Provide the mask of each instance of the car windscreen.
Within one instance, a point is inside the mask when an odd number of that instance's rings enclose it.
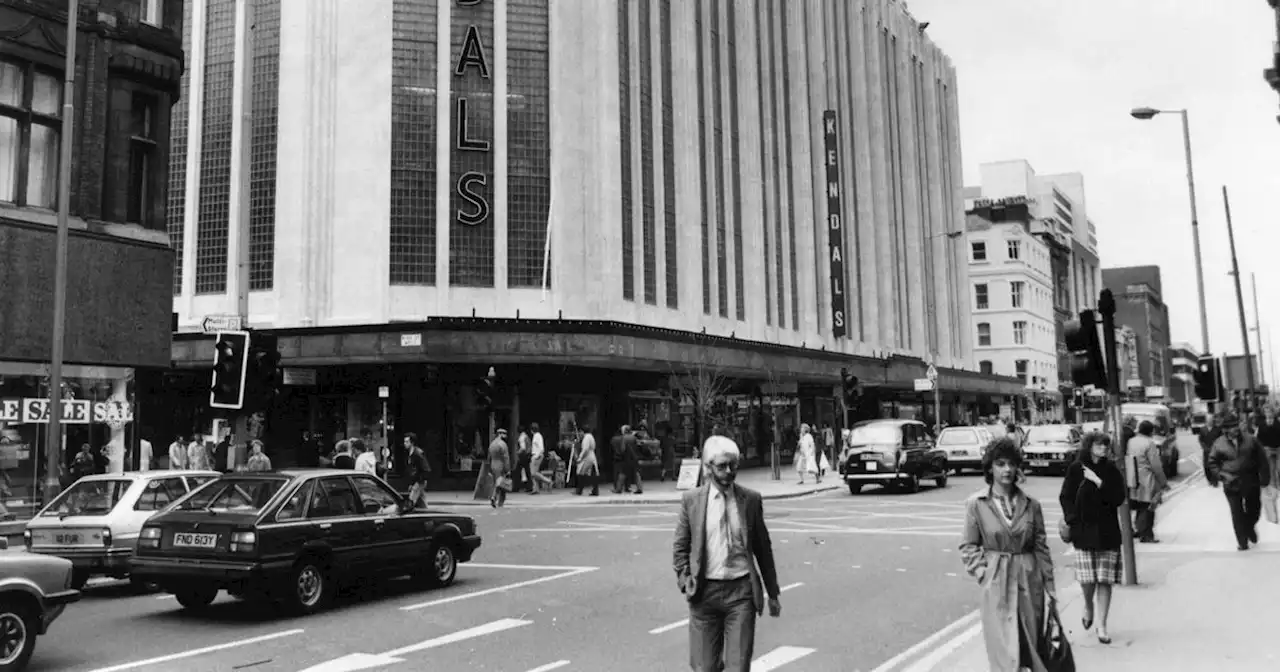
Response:
[[[1135,422],[1135,427],[1140,425],[1143,421],[1150,422],[1157,433],[1163,434],[1167,433],[1168,427],[1168,421],[1167,416],[1150,414],[1132,414]]]
[[[82,515],[106,515],[114,509],[130,486],[132,481],[124,479],[112,479],[110,480],[80,480],[59,495],[40,515],[60,517]]]
[[[947,429],[942,432],[937,443],[939,446],[962,445],[974,445],[980,443],[977,431],[969,429],[962,430],[952,429]]]
[[[850,443],[854,445],[879,444],[898,444],[900,439],[900,428],[890,424],[874,424],[855,427],[851,430]]]
[[[218,480],[205,485],[174,505],[170,510],[196,510],[249,513],[259,511],[267,505],[273,497],[288,481],[284,478],[231,478]]]
[[[991,434],[994,439],[1002,438],[1008,434],[1007,430],[1004,426],[996,425],[989,425],[985,427]]]
[[[1071,439],[1071,431],[1070,427],[1058,425],[1046,425],[1044,426],[1034,426],[1028,431],[1027,440],[1030,443],[1041,442],[1069,442]]]

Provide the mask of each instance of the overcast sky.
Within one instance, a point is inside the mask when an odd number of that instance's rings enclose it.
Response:
[[[959,76],[960,118],[966,185],[977,186],[980,163],[1025,157],[1038,173],[1080,172],[1084,175],[1088,215],[1097,224],[1102,267],[1160,264],[1174,340],[1201,344],[1180,120],[1177,115],[1162,115],[1143,123],[1127,114],[1132,107],[1189,108],[1212,351],[1240,353],[1241,339],[1222,196],[1222,185],[1229,187],[1249,327],[1254,323],[1250,273],[1256,273],[1266,351],[1268,328],[1280,344],[1280,122],[1280,97],[1262,80],[1276,37],[1274,17],[1265,0],[910,0],[908,7],[917,20],[930,22],[927,32],[953,60]]]

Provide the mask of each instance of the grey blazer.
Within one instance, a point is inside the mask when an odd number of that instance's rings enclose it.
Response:
[[[705,528],[706,508],[710,483],[683,494],[673,546],[673,567],[677,577],[678,585],[689,602],[696,602],[701,599],[705,568],[703,563],[706,540]],[[736,484],[734,488],[742,528],[745,532],[748,557],[754,559],[749,564],[754,603],[757,613],[763,613],[765,602],[765,591],[771,600],[779,595],[776,567],[769,534],[764,520],[762,499],[759,493]]]

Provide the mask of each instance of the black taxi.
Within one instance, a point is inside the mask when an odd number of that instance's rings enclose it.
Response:
[[[938,449],[926,426],[921,421],[902,419],[877,419],[858,422],[851,427],[838,463],[839,473],[855,496],[866,484],[877,484],[887,487],[896,486],[912,493],[919,491],[922,480],[932,479],[940,489],[946,486],[950,468],[946,450]]]
[[[133,575],[173,594],[185,609],[200,609],[211,604],[221,589],[247,599],[265,599],[283,604],[295,612],[310,613],[325,607],[342,581],[360,581],[408,575],[441,586],[453,583],[458,563],[469,561],[481,542],[473,517],[413,507],[380,478],[359,471],[329,469],[301,469],[227,474],[195,490],[149,519],[139,534],[135,555],[129,560]]]

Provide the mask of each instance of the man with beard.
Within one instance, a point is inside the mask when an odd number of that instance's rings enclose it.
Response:
[[[781,612],[778,583],[770,537],[765,523],[761,494],[735,484],[741,454],[736,443],[727,437],[713,436],[706,441],[701,455],[710,478],[701,486],[683,494],[673,547],[673,565],[679,587],[689,604],[690,666],[696,672],[748,672],[752,659],[756,618],[764,611],[766,590],[770,615],[777,618]]]
[[[1267,457],[1259,443],[1253,436],[1241,431],[1239,419],[1232,413],[1222,419],[1223,435],[1213,444],[1206,470],[1210,482],[1216,487],[1220,484],[1228,501],[1239,551],[1248,550],[1250,542],[1257,543],[1256,525],[1261,515],[1261,488],[1270,484],[1270,467]]]

